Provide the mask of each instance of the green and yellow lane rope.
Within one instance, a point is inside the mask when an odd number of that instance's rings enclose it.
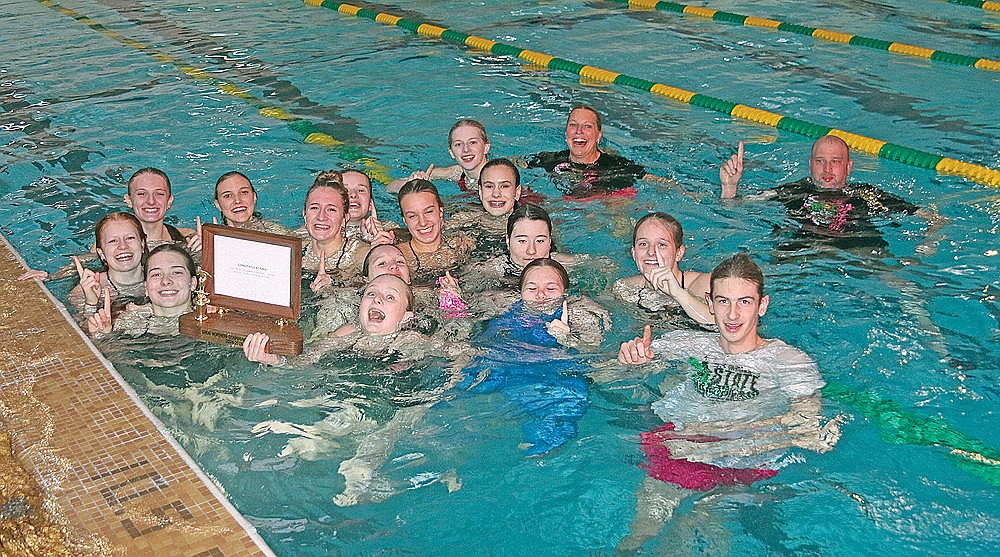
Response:
[[[329,0],[303,0],[307,4],[402,28],[423,36],[439,38],[449,42],[497,54],[515,57],[545,68],[566,71],[593,80],[632,87],[679,101],[812,138],[833,135],[840,137],[853,149],[886,159],[965,178],[984,185],[1000,188],[1000,171],[974,164],[786,116],[717,98],[595,67],[444,28]]]
[[[91,17],[61,5],[53,0],[36,0],[42,5],[69,17],[104,35],[123,45],[141,52],[164,64],[172,65],[182,74],[193,79],[209,83],[220,92],[237,98],[253,106],[261,116],[283,122],[288,128],[301,136],[304,143],[323,146],[339,158],[360,165],[374,179],[385,184],[390,183],[389,169],[357,148],[320,131],[310,120],[288,112],[285,108],[254,96],[241,87],[233,83],[219,78],[198,67],[192,66],[177,58],[108,28]]]
[[[968,66],[986,70],[1000,71],[1000,61],[954,53],[917,46],[824,29],[783,22],[765,18],[754,17],[702,7],[657,0],[609,0],[616,3],[627,4],[629,8],[686,14],[739,25],[767,28],[809,36],[823,40],[859,46],[959,65]]]

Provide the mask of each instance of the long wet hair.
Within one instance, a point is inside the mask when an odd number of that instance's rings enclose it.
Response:
[[[746,254],[738,253],[720,263],[712,272],[710,280],[711,285],[710,290],[714,290],[715,281],[726,278],[739,278],[750,282],[756,285],[759,298],[764,296],[764,277],[762,272],[758,265]]]

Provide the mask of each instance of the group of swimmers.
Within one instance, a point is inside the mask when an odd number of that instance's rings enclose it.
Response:
[[[587,295],[570,295],[574,274],[587,265],[588,256],[555,250],[551,217],[537,202],[543,198],[521,186],[519,166],[546,168],[567,198],[632,197],[640,180],[661,180],[630,160],[600,150],[601,118],[595,109],[581,105],[571,110],[566,126],[567,150],[517,159],[487,159],[491,144],[481,123],[462,119],[450,129],[448,150],[456,164],[429,168],[387,185],[397,196],[402,225],[378,218],[369,176],[357,170],[321,172],[306,193],[301,227],[292,231],[256,213],[257,192],[246,175],[231,171],[218,179],[213,197],[223,225],[303,237],[303,263],[318,310],[313,335],[301,356],[287,358],[270,353],[266,334],[250,334],[242,350],[248,360],[274,366],[315,366],[330,351],[376,356],[391,353],[403,362],[438,356],[453,362],[451,378],[440,389],[501,392],[525,410],[523,453],[541,457],[572,438],[589,401],[581,365],[564,365],[566,350],[596,352],[612,325],[608,312]],[[666,424],[641,436],[650,476],[640,494],[636,518],[622,547],[640,548],[685,497],[730,485],[746,485],[774,475],[793,447],[825,452],[838,440],[837,421],[821,421],[819,390],[824,384],[813,361],[798,349],[760,335],[757,324],[769,305],[760,268],[745,254],[727,258],[710,273],[680,269],[685,250],[682,224],[668,214],[654,211],[640,218],[633,229],[631,253],[638,273],[616,280],[609,291],[647,323],[642,335],[621,345],[613,372],[589,373],[591,381],[616,380],[638,370],[660,370],[668,360],[680,361],[680,372],[670,373],[653,408]],[[79,283],[69,297],[91,334],[177,334],[177,316],[192,310],[200,236],[197,229],[174,228],[163,221],[173,199],[167,174],[147,167],[132,175],[124,201],[132,213],[112,212],[95,225],[95,253],[103,268],[91,271],[83,258],[73,258]],[[839,137],[827,136],[814,143],[809,177],[753,197],[781,199],[800,228],[794,234],[847,249],[879,250],[885,245],[871,217],[894,212],[917,214],[930,219],[930,233],[940,224],[937,216],[872,186],[847,185],[852,163],[848,147]],[[347,484],[337,504],[361,501],[384,454],[360,454],[340,465]],[[480,204],[446,214],[446,206],[433,181],[452,181],[479,197]],[[735,198],[743,172],[744,144],[720,168],[721,198]],[[432,397],[404,412],[372,435],[390,438],[434,404]],[[508,358],[510,344],[546,357]],[[484,332],[474,334],[480,321],[489,321]],[[25,278],[40,278],[44,273],[28,272]],[[668,331],[654,340],[653,329]]]

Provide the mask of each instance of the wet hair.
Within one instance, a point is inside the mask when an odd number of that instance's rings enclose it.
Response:
[[[120,212],[112,212],[101,218],[95,225],[95,229],[96,246],[101,248],[101,244],[104,228],[109,224],[116,221],[125,221],[133,225],[137,232],[141,243],[142,254],[145,254],[147,250],[146,243],[146,235],[138,218],[134,215],[130,213]]]
[[[497,158],[489,161],[484,165],[481,171],[480,177],[487,169],[498,166],[502,166],[511,170],[514,176],[515,186],[516,187],[520,186],[520,173],[516,165],[506,158]]]
[[[147,167],[136,171],[128,180],[128,193],[131,194],[133,182],[139,177],[146,174],[153,174],[163,179],[166,184],[167,194],[171,196],[171,184],[169,178],[165,172],[159,169],[151,167]]]
[[[554,253],[558,251],[552,236],[552,226],[551,219],[546,210],[537,205],[529,204],[517,204],[509,217],[508,217],[506,230],[507,234],[507,239],[510,240],[515,225],[522,220],[537,221],[541,221],[545,223],[549,233],[550,239],[550,253]]]
[[[715,281],[726,278],[739,278],[750,282],[756,285],[759,298],[763,297],[764,289],[764,277],[760,268],[747,254],[738,253],[720,263],[712,272],[710,280],[710,291],[714,289]]]
[[[598,131],[602,131],[602,118],[599,112],[593,107],[587,104],[578,104],[573,106],[567,118],[567,125],[574,111],[579,110],[585,110],[589,111],[594,114],[597,126]]]
[[[346,216],[346,211],[349,206],[349,194],[345,186],[343,185],[341,172],[333,170],[320,172],[312,185],[307,192],[305,199],[305,205],[308,206],[308,201],[309,197],[312,193],[320,188],[330,188],[338,192],[342,199],[344,211]]]
[[[219,177],[215,186],[214,197],[215,201],[219,200],[218,187],[226,180],[233,177],[241,177],[248,183],[252,192],[256,195],[256,190],[249,178],[241,172],[235,171],[230,171]],[[257,218],[261,218],[260,213],[255,210],[252,214],[252,217]],[[221,219],[224,224],[226,222],[225,215],[220,212]]]
[[[633,230],[632,245],[634,246],[637,240],[637,235],[639,227],[643,224],[652,220],[656,220],[662,223],[670,232],[676,248],[678,248],[683,245],[683,230],[679,221],[671,215],[661,212],[653,212],[647,214],[638,220]]]
[[[556,261],[550,258],[540,258],[532,261],[527,264],[522,271],[519,283],[519,289],[523,288],[525,280],[530,270],[539,267],[546,267],[555,269],[563,284],[564,290],[568,291],[570,284],[568,273],[563,265]]]
[[[407,284],[400,278],[389,273],[384,273],[372,278],[369,282],[367,282],[363,291],[365,291],[374,281],[383,276],[387,276],[397,280],[405,287],[404,291],[407,302],[406,311],[412,311],[415,301],[414,295],[411,286]]]
[[[218,198],[218,187],[226,180],[233,177],[240,177],[247,181],[250,186],[251,190],[255,193],[257,193],[252,183],[248,177],[242,173],[237,171],[231,171],[226,173],[219,177],[217,181],[215,187],[215,191],[214,198],[217,202]]]
[[[174,243],[166,243],[156,247],[145,255],[143,259],[143,274],[144,278],[148,277],[149,267],[149,262],[154,255],[165,252],[175,253],[181,255],[184,261],[185,266],[192,277],[196,276],[197,272],[196,266],[190,253],[184,248]]]
[[[483,125],[477,121],[469,119],[464,119],[456,122],[451,128],[448,135],[448,145],[450,149],[453,133],[459,128],[468,126],[477,129],[484,143],[489,143],[486,131]]]
[[[436,187],[430,181],[422,179],[412,179],[403,184],[397,194],[397,198],[401,209],[401,204],[404,197],[411,194],[424,193],[424,192],[433,194],[438,206],[443,208],[443,203]]]
[[[369,275],[371,262],[377,249],[384,247],[388,247],[395,248],[402,256],[402,251],[396,246],[392,244],[379,244],[381,245],[374,246],[370,249],[364,260],[361,272],[361,277],[366,277]]]
[[[545,222],[551,238],[552,230],[552,226],[550,217],[546,211],[540,206],[526,203],[518,205],[507,219],[507,227],[506,225],[507,238],[510,239],[515,225],[522,220],[528,220],[541,221]]]
[[[369,193],[371,193],[372,189],[372,185],[371,176],[364,172],[360,170],[354,169],[348,169],[340,172],[341,176],[341,183],[343,180],[343,176],[349,173],[356,174],[363,176],[365,179]]]

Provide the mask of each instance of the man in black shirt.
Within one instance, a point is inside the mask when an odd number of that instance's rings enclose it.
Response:
[[[753,197],[764,199],[775,199],[786,206],[789,216],[800,224],[795,237],[844,249],[858,248],[880,250],[888,246],[878,227],[887,215],[897,213],[918,215],[927,220],[929,224],[927,233],[928,239],[942,225],[940,216],[869,184],[846,184],[852,168],[848,144],[839,137],[828,135],[817,140],[813,145],[810,160],[810,177],[784,184]],[[744,146],[741,140],[737,153],[720,167],[720,180],[722,184],[721,199],[735,198],[742,174]],[[933,244],[926,243],[918,250],[926,252],[933,250]]]

